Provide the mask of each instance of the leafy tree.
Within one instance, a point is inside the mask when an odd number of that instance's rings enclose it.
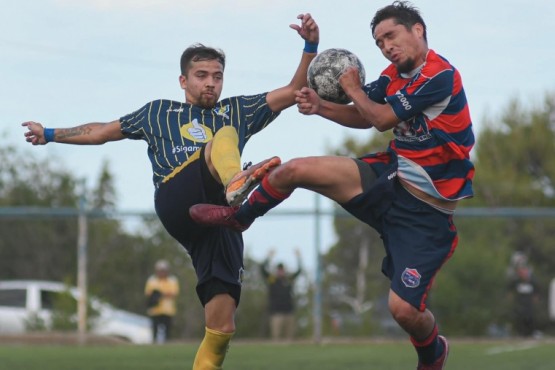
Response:
[[[88,221],[87,249],[88,255],[88,286],[90,295],[95,295],[117,307],[145,314],[144,285],[157,259],[166,257],[180,274],[180,281],[196,281],[190,265],[190,261],[183,248],[167,235],[159,221],[154,217],[143,219],[137,217],[139,225],[130,231],[122,220],[110,216],[117,200],[113,179],[107,163],[103,166],[96,188],[87,189],[82,181],[63,168],[63,160],[54,159],[39,161],[33,153],[20,154],[16,147],[1,147],[0,152],[0,206],[17,209],[35,207],[38,214],[22,214],[15,212],[11,215],[3,216],[0,226],[0,279],[32,279],[63,281],[76,285],[78,224],[75,214],[84,195],[86,212],[91,212]],[[184,306],[191,306],[187,301],[194,292],[194,284],[181,298]],[[198,322],[198,315],[195,319],[186,320],[192,324]],[[184,333],[193,333],[184,329],[182,325],[178,330]],[[14,156],[20,159],[17,163],[11,160]]]
[[[74,275],[76,270],[75,261],[76,221],[66,217],[39,217],[29,218],[24,215],[15,214],[10,217],[4,217],[0,225],[0,279],[28,278],[64,280],[68,275]],[[31,155],[18,153],[15,147],[0,147],[0,206],[7,207],[29,206],[46,207],[62,210],[67,207],[75,209],[77,202],[76,190],[77,182],[71,174],[59,166],[60,161],[38,161]],[[18,162],[10,160],[17,156]]]
[[[96,209],[100,209],[106,211],[111,211],[115,210],[117,195],[114,183],[114,179],[109,169],[108,161],[107,163],[106,160],[103,164],[97,187],[93,190],[92,195],[91,204],[91,208]]]
[[[474,154],[476,158],[475,204],[489,207],[506,206],[528,207],[532,206],[543,207],[555,205],[555,162],[552,157],[555,152],[555,95],[546,94],[543,106],[528,110],[524,108],[517,100],[510,101],[499,120],[486,120],[475,149]]]
[[[502,326],[506,324],[511,307],[507,294],[507,269],[512,254],[516,251],[522,251],[528,256],[542,291],[540,307],[540,329],[549,330],[546,318],[547,290],[555,265],[552,242],[555,231],[555,221],[547,218],[537,219],[520,217],[500,218],[462,219],[458,217],[457,222],[460,238],[459,246],[454,259],[446,265],[432,301],[439,309],[449,330],[463,334],[486,334],[491,325]],[[511,100],[498,120],[486,120],[484,128],[480,133],[474,152],[476,169],[475,198],[464,202],[460,206],[503,207],[554,207],[555,195],[553,189],[555,178],[555,102],[553,95],[547,94],[541,106],[526,110],[517,100]]]
[[[78,328],[77,305],[78,304],[76,298],[72,295],[70,286],[66,285],[66,289],[61,292],[53,293],[49,294],[50,303],[52,311],[52,316],[51,329],[58,331],[74,331]],[[92,305],[88,301],[87,308],[87,326],[90,330],[95,325],[95,321],[101,313],[94,309]]]

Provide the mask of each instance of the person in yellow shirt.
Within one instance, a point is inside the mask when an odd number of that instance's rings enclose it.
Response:
[[[170,338],[172,319],[176,313],[176,298],[179,293],[179,284],[177,278],[169,273],[169,263],[164,260],[158,260],[155,265],[155,273],[148,278],[145,288],[145,294],[147,298],[147,313],[151,319],[153,340],[154,343],[163,343]]]

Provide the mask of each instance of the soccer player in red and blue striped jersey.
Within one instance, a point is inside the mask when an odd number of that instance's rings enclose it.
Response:
[[[224,225],[237,230],[246,230],[254,220],[282,202],[298,187],[313,190],[335,201],[354,216],[376,229],[382,237],[386,253],[382,266],[383,273],[390,279],[389,308],[394,319],[409,335],[418,355],[417,370],[439,370],[444,368],[448,353],[448,341],[439,334],[434,316],[425,304],[436,273],[453,254],[458,241],[453,215],[458,201],[473,196],[472,183],[474,168],[469,154],[475,142],[467,100],[459,72],[447,60],[428,48],[426,26],[418,10],[407,2],[398,1],[377,11],[371,23],[372,31],[376,44],[391,63],[376,81],[361,87],[358,69],[350,67],[340,77],[341,86],[354,104],[340,105],[320,99],[314,90],[305,87],[296,93],[298,110],[305,115],[316,114],[347,127],[362,129],[392,130],[395,136],[386,152],[370,154],[357,159],[335,156],[295,158],[271,170],[240,207],[222,207],[208,204],[192,206],[189,214],[200,224]]]

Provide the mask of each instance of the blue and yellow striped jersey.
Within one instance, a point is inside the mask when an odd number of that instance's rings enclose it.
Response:
[[[216,131],[224,126],[232,126],[236,128],[239,138],[239,151],[242,152],[244,146],[251,136],[264,128],[280,114],[273,112],[269,109],[266,100],[266,93],[256,95],[231,97],[219,101],[213,109],[205,109],[186,103],[169,100],[158,100],[148,103],[138,110],[120,118],[122,132],[127,138],[146,141],[148,148],[148,156],[152,165],[154,186],[156,186],[177,167],[185,162],[206,143],[211,140]]]

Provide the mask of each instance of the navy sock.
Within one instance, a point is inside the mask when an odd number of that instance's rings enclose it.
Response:
[[[437,325],[435,325],[432,332],[425,340],[419,341],[412,337],[410,339],[416,350],[420,363],[425,364],[431,364],[437,360],[443,353],[444,349],[443,342],[439,340],[438,331]]]
[[[274,189],[268,180],[269,176],[268,175],[263,178],[260,184],[256,187],[250,195],[247,201],[242,204],[235,217],[238,222],[243,225],[249,225],[253,223],[256,218],[265,214],[270,210],[275,207],[290,196],[290,194],[283,194]]]

